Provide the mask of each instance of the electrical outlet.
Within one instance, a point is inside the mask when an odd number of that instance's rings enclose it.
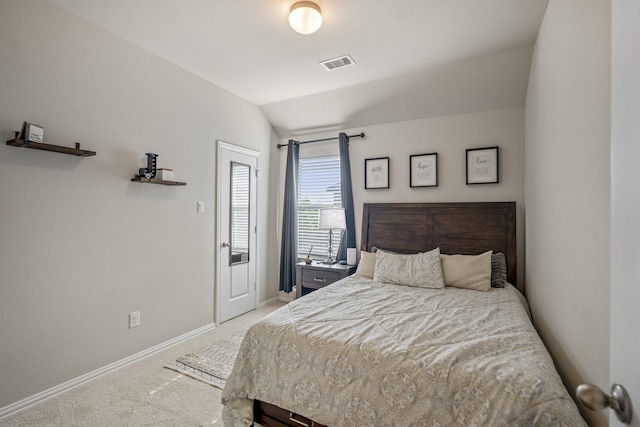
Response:
[[[132,328],[140,326],[141,322],[141,316],[140,311],[136,311],[129,314],[129,328]]]
[[[197,204],[197,213],[204,213],[204,202],[202,201],[198,201]]]

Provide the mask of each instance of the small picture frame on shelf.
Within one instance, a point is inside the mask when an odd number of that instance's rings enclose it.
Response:
[[[438,187],[437,153],[427,153],[429,154],[410,155],[410,188],[423,187]]]
[[[466,185],[499,183],[499,146],[490,147],[471,149],[466,150]]]
[[[365,189],[389,189],[389,157],[382,157],[380,158],[375,158],[365,159]]]
[[[42,126],[26,122],[23,122],[23,126],[19,135],[17,139],[22,139],[27,142],[42,143],[44,138],[44,130]]]

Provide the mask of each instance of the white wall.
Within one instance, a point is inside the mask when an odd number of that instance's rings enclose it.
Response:
[[[595,0],[550,0],[535,46],[526,105],[526,251],[527,255],[526,274],[527,292],[535,324],[571,390],[583,382],[594,383],[607,390],[609,378],[609,315],[610,263],[609,259],[610,217],[610,33],[611,1]],[[594,425],[607,425],[606,416],[589,411],[586,415]]]
[[[360,242],[363,203],[388,202],[465,202],[488,201],[515,201],[517,205],[517,218],[519,283],[523,284],[524,239],[524,108],[512,108],[377,125],[344,130],[349,135],[365,132],[365,138],[352,138],[350,144],[350,158],[356,222],[356,242]],[[466,185],[465,166],[466,149],[493,146],[500,146],[500,184]],[[438,187],[422,188],[409,188],[409,155],[438,152]],[[364,189],[364,158],[390,157],[390,189]],[[337,151],[337,142],[321,142],[300,146],[301,156],[310,151]],[[338,136],[338,132],[308,135],[296,139],[304,141]],[[281,171],[286,163],[286,148],[282,148],[280,155]],[[280,196],[277,209],[282,209]],[[284,173],[281,173],[281,185],[284,181]]]
[[[263,171],[260,184],[260,252],[258,282],[261,302],[277,296],[277,275],[272,258],[273,233],[267,230],[273,217],[269,180],[275,141],[270,124],[257,107],[42,0],[0,0],[0,135],[7,141],[25,120],[43,125],[47,142],[68,146],[79,140],[84,148],[96,151],[98,156],[85,158],[0,145],[0,403],[2,407],[213,322],[216,143],[219,139],[261,151]],[[159,166],[174,168],[175,179],[188,182],[186,188],[131,183],[145,152],[159,153]],[[142,326],[128,330],[128,313],[140,309]],[[196,214],[196,201],[205,201],[206,214]]]

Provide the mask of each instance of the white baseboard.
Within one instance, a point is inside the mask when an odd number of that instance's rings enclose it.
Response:
[[[98,369],[66,382],[1,408],[0,409],[0,420],[17,412],[22,410],[81,385],[85,384],[97,378],[110,373],[168,348],[211,330],[215,328],[215,324],[211,323],[202,327],[170,340]]]
[[[274,297],[259,304],[257,308],[259,309],[269,305],[279,300],[279,298],[278,297]]]

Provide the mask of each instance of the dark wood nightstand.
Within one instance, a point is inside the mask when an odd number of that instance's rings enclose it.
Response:
[[[303,262],[296,263],[296,299],[315,290],[326,286],[350,275],[356,271],[357,266],[342,265],[337,263],[332,265],[318,263],[306,264]]]

